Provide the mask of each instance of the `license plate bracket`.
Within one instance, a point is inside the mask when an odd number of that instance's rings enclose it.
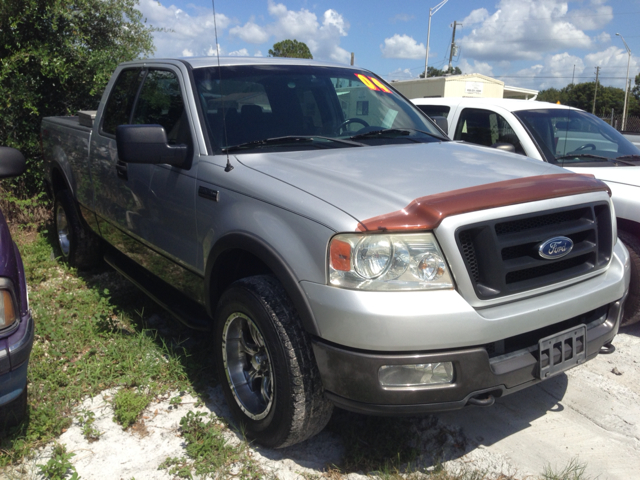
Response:
[[[567,370],[572,367],[585,362],[586,360],[587,330],[586,325],[583,324],[550,336],[540,339],[538,343],[539,353],[539,378],[545,379]]]

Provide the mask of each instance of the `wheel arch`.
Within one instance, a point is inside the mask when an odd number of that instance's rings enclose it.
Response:
[[[618,230],[622,230],[627,232],[633,235],[640,240],[640,223],[624,218],[617,217],[616,219],[618,226]]]
[[[71,188],[67,178],[58,164],[54,163],[52,167],[51,176],[50,175],[51,180],[50,184],[51,192],[53,199],[57,193],[62,190],[67,189],[71,190]]]
[[[205,291],[208,292],[206,308],[209,315],[213,318],[219,298],[227,287],[235,281],[248,276],[268,273],[274,275],[282,285],[292,301],[301,320],[303,328],[310,334],[319,336],[319,330],[312,311],[305,294],[295,274],[278,252],[262,240],[250,234],[237,232],[225,235],[214,245],[207,259],[205,271]]]

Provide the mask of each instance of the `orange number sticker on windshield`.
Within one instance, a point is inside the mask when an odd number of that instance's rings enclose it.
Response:
[[[381,82],[374,78],[370,77],[357,73],[355,74],[362,83],[370,89],[374,91],[382,91],[386,93],[392,93],[392,91],[385,87]]]

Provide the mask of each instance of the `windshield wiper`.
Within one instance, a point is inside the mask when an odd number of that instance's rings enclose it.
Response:
[[[556,160],[568,159],[573,158],[589,158],[606,161],[607,162],[613,163],[617,165],[621,164],[635,166],[633,163],[619,159],[625,157],[611,158],[590,154],[569,154],[557,157],[556,156]]]
[[[384,129],[371,131],[364,133],[354,135],[349,137],[351,140],[367,138],[396,138],[401,136],[405,136],[409,135],[413,132],[423,133],[423,134],[443,140],[445,139],[443,137],[428,132],[416,129],[408,128],[404,128],[400,129],[396,128],[390,128]],[[413,139],[409,139],[415,142],[419,142],[420,141]]]
[[[602,160],[607,161],[611,160],[611,159],[607,157],[590,154],[569,154],[556,157],[556,160],[566,159],[573,158],[590,158]]]
[[[640,155],[636,154],[632,154],[630,155],[625,155],[618,157],[615,158],[616,161],[620,161],[623,163],[634,166],[637,166],[636,162],[640,161]]]
[[[365,146],[364,144],[345,139],[322,136],[310,135],[308,136],[302,135],[290,136],[286,136],[269,138],[260,140],[256,140],[227,147],[222,149],[222,153],[226,153],[238,150],[256,148],[266,146],[300,144],[313,144],[319,148],[325,148],[320,144],[315,143],[316,139],[324,140],[332,142],[339,143],[355,147]]]

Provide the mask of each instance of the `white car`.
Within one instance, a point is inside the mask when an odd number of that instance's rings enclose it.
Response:
[[[452,139],[503,149],[566,168],[577,173],[591,174],[607,183],[611,189],[616,212],[619,236],[629,249],[631,257],[631,284],[622,325],[626,326],[640,321],[640,167],[640,150],[626,138],[602,120],[577,108],[544,102],[508,99],[472,98],[451,97],[447,98],[418,98],[411,101],[430,117],[446,117],[447,133]]]

